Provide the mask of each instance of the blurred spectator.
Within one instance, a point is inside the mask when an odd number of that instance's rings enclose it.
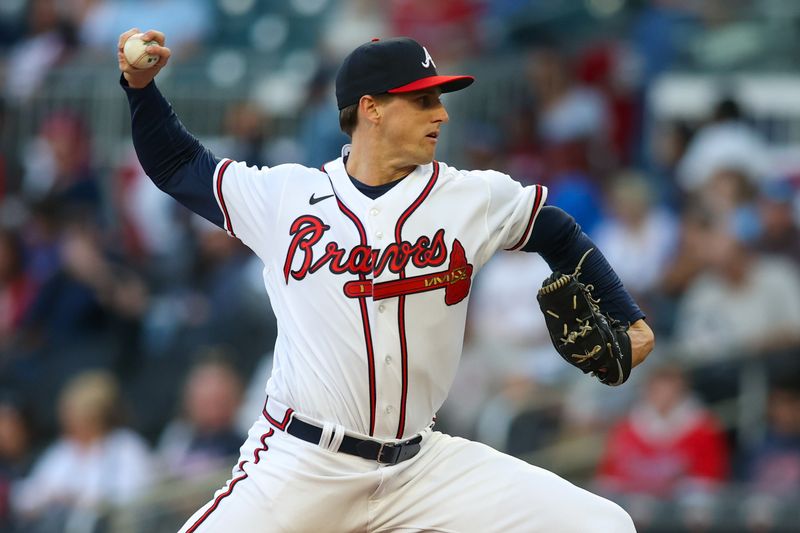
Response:
[[[162,193],[145,174],[132,148],[122,159],[120,167],[116,171],[113,192],[113,204],[119,216],[119,230],[121,237],[118,244],[126,259],[140,267],[146,267],[158,280],[167,279],[176,279],[175,270],[188,265],[191,261],[191,251],[189,245],[187,216],[181,216],[189,211],[175,204],[169,196]]]
[[[482,48],[479,26],[480,4],[473,0],[441,0],[434,2],[427,0],[392,0],[387,4],[392,35],[407,36],[425,44],[435,61],[440,61],[439,67],[448,62],[455,62],[474,55]]]
[[[671,213],[655,205],[655,199],[647,182],[639,175],[628,173],[620,176],[613,183],[609,194],[612,216],[599,225],[595,233],[595,241],[628,290],[640,297],[654,290],[663,273],[669,259],[674,254],[677,237],[677,225]]]
[[[122,505],[130,502],[144,492],[152,483],[154,471],[150,453],[144,440],[131,430],[118,427],[120,398],[117,382],[111,375],[100,371],[90,371],[78,375],[69,381],[59,396],[58,405],[62,432],[57,441],[47,448],[35,463],[29,476],[13,487],[11,504],[28,531],[68,531],[78,523],[94,523],[106,504]]]
[[[466,128],[467,132],[463,151],[469,169],[504,169],[512,165],[512,157],[504,150],[503,141],[503,133],[510,135],[517,133],[512,131],[501,132],[497,125],[481,121],[470,125]],[[515,160],[513,163],[515,168],[514,178],[522,182],[535,183],[531,179],[531,174]],[[509,115],[519,116],[518,110],[514,109],[509,111]],[[508,129],[512,128],[514,124],[508,116]]]
[[[248,355],[248,367],[241,370],[248,370],[260,353],[269,348],[269,344],[274,340],[274,320],[268,307],[264,302],[266,295],[263,287],[262,264],[238,239],[234,239],[214,225],[199,217],[194,217],[197,248],[195,259],[193,284],[197,296],[203,304],[192,309],[196,338],[206,344],[221,344],[233,347],[237,353]]]
[[[0,399],[0,531],[5,532],[12,531],[16,529],[13,525],[14,520],[10,508],[10,493],[12,485],[28,473],[34,451],[33,434],[30,415],[19,399],[10,394],[4,394]]]
[[[74,25],[59,12],[59,2],[55,0],[30,0],[28,8],[28,34],[12,48],[8,58],[7,71],[14,74],[5,77],[5,92],[13,100],[24,100],[34,95],[50,69],[67,58],[77,43]]]
[[[789,373],[775,378],[770,388],[767,419],[768,426],[765,437],[748,453],[745,470],[745,479],[755,491],[780,496],[800,494],[800,375]]]
[[[571,172],[555,175],[549,187],[547,203],[558,207],[572,215],[587,235],[593,236],[596,229],[604,220],[604,207],[602,203],[602,192],[596,183],[586,174],[579,172]]]
[[[546,175],[541,144],[538,135],[536,115],[537,111],[533,103],[527,101],[518,107],[509,107],[506,112],[497,132],[492,131],[499,126],[488,124],[475,124],[473,135],[486,137],[482,144],[489,145],[483,150],[495,150],[497,161],[492,161],[490,167],[474,166],[470,168],[493,168],[503,171],[505,168],[507,173],[519,181],[526,184],[541,183],[542,179]],[[484,157],[485,164],[489,164],[489,154],[485,152]],[[474,149],[468,145],[466,149],[471,151]]]
[[[334,159],[340,155],[342,147],[350,142],[350,138],[340,130],[338,124],[338,108],[334,97],[333,80],[334,71],[332,66],[322,65],[317,71],[309,84],[305,104],[301,106],[303,111],[298,130],[299,143],[305,151],[304,165],[314,168],[319,168],[325,163]]]
[[[157,451],[166,471],[171,475],[182,478],[189,478],[212,472],[228,463],[236,456],[245,436],[236,427],[237,410],[242,400],[243,389],[241,381],[235,370],[226,360],[218,358],[208,358],[197,363],[188,373],[183,394],[183,416],[169,423],[162,434]]]
[[[640,72],[637,58],[627,45],[620,42],[611,41],[606,43],[596,42],[582,51],[578,59],[577,76],[583,84],[599,92],[607,103],[607,110],[609,145],[613,151],[615,163],[627,166],[632,163],[632,152],[635,142],[639,139],[638,128],[639,103],[636,98],[635,89],[639,82]]]
[[[375,38],[387,38],[391,36],[387,25],[385,4],[372,0],[343,0],[333,3],[332,12],[325,18],[321,44],[326,54],[332,56],[334,64],[338,65],[341,60],[355,48]],[[328,97],[335,93],[327,92]],[[338,125],[338,118],[333,122]]]
[[[25,327],[28,333],[35,336],[35,343],[50,346],[72,342],[79,342],[110,331],[111,326],[120,325],[135,327],[146,307],[147,289],[140,278],[128,269],[112,264],[101,247],[96,229],[83,223],[72,223],[64,231],[60,249],[62,261],[61,269],[42,286],[25,321]],[[125,342],[130,339],[117,339]]]
[[[795,345],[800,339],[800,276],[795,266],[783,259],[764,257],[755,252],[727,227],[717,228],[708,234],[700,252],[707,268],[706,272],[690,284],[678,309],[675,340],[683,354],[692,359],[717,359],[730,357],[738,352],[752,353]]]
[[[758,211],[760,218],[760,234],[756,241],[756,248],[763,253],[777,255],[793,261],[796,266],[800,267],[800,224],[795,217],[793,202],[795,194],[789,183],[785,181],[776,180],[763,184],[758,204]]]
[[[557,380],[566,367],[558,357],[554,357],[548,332],[535,301],[542,280],[551,273],[547,265],[537,254],[505,253],[498,254],[485,266],[475,284],[471,298],[467,337],[458,379],[468,382],[455,384],[441,412],[444,421],[461,434],[474,434],[477,439],[512,454],[528,452],[548,442],[553,438],[558,423],[553,413],[554,397],[547,385]],[[464,415],[471,417],[469,425]]]
[[[471,342],[491,346],[499,344],[511,348],[528,352],[536,345],[551,343],[540,309],[535,305],[537,292],[541,285],[541,280],[551,274],[549,268],[542,258],[536,254],[514,253],[499,253],[488,262],[477,279],[472,293],[469,324]],[[519,372],[518,360],[511,354],[497,355],[493,364],[498,364],[507,357],[512,357],[516,362],[508,367]]]
[[[24,317],[34,297],[36,287],[33,280],[25,269],[24,252],[21,240],[15,232],[7,229],[0,229],[0,352],[9,345],[14,335],[22,323]]]
[[[700,4],[692,0],[647,0],[636,15],[631,28],[631,40],[642,60],[643,84],[647,88],[654,79],[678,62],[681,57],[682,47],[692,33],[700,24],[699,16]]]
[[[692,492],[716,489],[727,479],[729,451],[722,428],[716,419],[692,394],[683,371],[678,366],[665,366],[653,370],[640,392],[641,397],[624,420],[612,429],[598,469],[597,482],[603,493],[615,495],[649,495],[666,498],[677,496],[686,497]]]
[[[89,131],[81,118],[69,112],[57,112],[48,116],[41,124],[38,136],[27,149],[24,158],[25,173],[23,179],[23,194],[31,200],[41,200],[50,196],[62,211],[72,211],[95,212],[100,206],[100,189],[92,168]]]
[[[548,202],[569,212],[587,233],[591,234],[603,216],[599,190],[595,171],[606,168],[608,149],[608,114],[607,103],[598,91],[575,83],[566,57],[555,48],[540,48],[529,54],[527,73],[537,111],[537,139],[541,142],[544,167],[544,180],[550,187]]]
[[[571,66],[564,54],[553,48],[540,48],[532,52],[528,58],[527,77],[530,83],[539,113],[538,122],[538,134],[548,153],[549,172],[555,176],[570,172],[592,172],[595,168],[607,166],[599,161],[608,155],[609,121],[608,103],[600,92],[587,86],[577,83],[571,71]]]
[[[721,223],[731,225],[733,230],[741,239],[749,242],[756,238],[760,230],[760,223],[756,205],[758,194],[758,189],[756,185],[748,175],[738,170],[725,167],[720,167],[710,175],[707,182],[698,188],[696,195],[713,217]]]
[[[707,208],[697,201],[691,201],[684,205],[680,221],[680,228],[677,247],[664,271],[663,277],[660,283],[660,292],[668,298],[678,299],[705,269],[706,265],[704,260],[706,244],[712,240],[714,221],[713,217]]]
[[[649,169],[648,174],[653,176],[657,184],[656,193],[663,203],[671,208],[676,209],[682,207],[683,193],[676,181],[677,168],[685,153],[694,132],[687,124],[677,121],[673,122],[658,123],[655,125],[647,148],[650,154]]]
[[[691,141],[684,156],[679,165],[677,179],[682,188],[687,191],[693,191],[707,183],[716,172],[722,169],[739,171],[751,180],[756,182],[762,180],[769,170],[765,143],[759,134],[746,121],[738,103],[732,99],[724,99],[717,104],[710,122],[699,130]]]
[[[26,270],[38,287],[52,277],[61,268],[60,243],[62,228],[64,222],[60,207],[52,198],[47,198],[40,201],[33,202],[28,205],[29,215],[19,231],[23,241],[26,253]]]
[[[267,159],[268,141],[271,120],[264,110],[253,102],[244,101],[234,103],[227,108],[224,120],[224,137],[219,144],[214,146],[215,152],[222,153],[234,160],[247,162],[248,164],[260,167],[275,164]]]

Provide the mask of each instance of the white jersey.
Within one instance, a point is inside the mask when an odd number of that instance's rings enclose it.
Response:
[[[248,245],[264,261],[263,277],[279,327],[273,371],[265,389],[268,395],[310,418],[341,425],[349,431],[382,439],[401,439],[427,428],[448,394],[461,353],[472,278],[498,249],[520,249],[530,238],[537,215],[545,202],[548,189],[538,185],[525,187],[504,174],[493,171],[461,171],[438,162],[421,166],[374,201],[355,188],[340,157],[318,170],[292,164],[260,169],[224,158],[216,167],[213,186],[228,232]]]

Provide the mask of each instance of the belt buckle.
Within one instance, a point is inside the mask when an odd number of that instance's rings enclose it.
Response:
[[[392,465],[398,463],[399,452],[402,447],[402,443],[381,443],[377,456],[377,462],[383,464],[388,464]],[[392,451],[392,455],[391,459],[384,457],[384,453],[390,450]]]

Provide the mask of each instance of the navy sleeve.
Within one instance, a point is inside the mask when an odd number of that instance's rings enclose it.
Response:
[[[224,229],[224,218],[215,198],[213,187],[213,175],[219,160],[194,137],[185,128],[156,86],[154,81],[142,89],[130,88],[122,75],[120,82],[127,95],[131,114],[133,143],[139,160],[145,172],[158,188],[169,194],[186,207],[220,227]]]
[[[616,320],[629,324],[646,317],[624,287],[620,279],[611,267],[602,253],[569,214],[555,206],[543,206],[535,222],[533,234],[523,250],[529,252],[535,252],[541,255],[553,271],[564,273],[572,273],[587,250],[594,248],[581,265],[581,281],[594,286],[594,296],[599,298],[601,310]]]

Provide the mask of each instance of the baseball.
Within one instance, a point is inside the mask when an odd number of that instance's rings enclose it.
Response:
[[[156,45],[159,43],[155,40],[143,41],[143,33],[139,33],[133,35],[125,41],[123,52],[127,62],[133,67],[139,69],[146,69],[155,65],[159,59],[159,55],[149,54],[146,51],[146,47],[150,45]]]

